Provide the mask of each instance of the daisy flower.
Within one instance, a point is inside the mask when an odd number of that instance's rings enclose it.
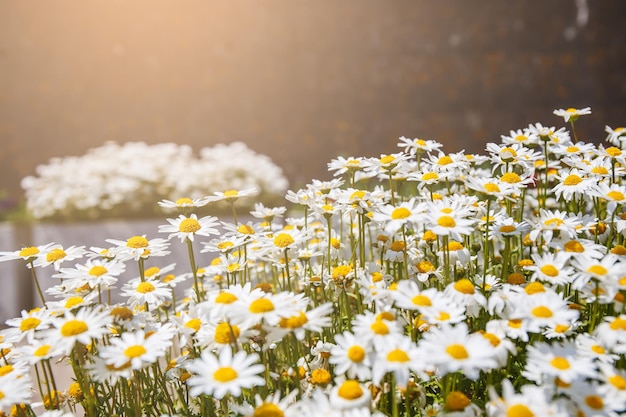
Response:
[[[336,158],[331,160],[327,165],[329,171],[334,171],[333,176],[339,176],[347,173],[352,174],[361,171],[365,168],[365,164],[363,162],[363,158],[359,157],[349,157],[347,158],[339,156]]]
[[[110,251],[110,254],[123,262],[130,259],[137,261],[140,259],[146,259],[152,256],[165,256],[171,253],[168,251],[169,243],[166,239],[157,238],[148,240],[145,235],[137,235],[131,237],[124,241],[113,239],[107,239],[106,242],[115,245]]]
[[[172,297],[172,291],[168,285],[158,280],[150,279],[143,281],[139,278],[135,278],[124,284],[121,290],[121,295],[128,298],[129,304],[133,307],[142,306],[146,304],[151,309],[160,307],[164,302],[169,301]]]
[[[502,379],[502,396],[498,395],[493,386],[489,386],[488,391],[490,400],[486,405],[486,410],[489,417],[509,416],[513,417],[530,416],[540,416],[563,417],[569,416],[568,410],[566,409],[561,401],[554,401],[550,392],[543,387],[532,385],[524,385],[521,390],[521,393],[516,393],[511,382],[507,379]]]
[[[626,353],[626,315],[623,314],[616,317],[609,316],[605,317],[602,323],[595,329],[592,336],[596,337],[601,344],[616,353]]]
[[[231,406],[237,413],[241,414],[245,417],[275,416],[277,417],[290,415],[290,409],[296,400],[297,390],[293,390],[287,395],[281,398],[281,392],[277,391],[269,395],[264,400],[259,394],[255,394],[255,401],[254,406],[249,404],[244,404],[243,406],[233,405]]]
[[[553,111],[553,114],[557,116],[563,117],[564,121],[574,123],[579,117],[583,115],[587,115],[591,114],[591,107],[586,107],[582,109],[571,108],[565,109],[558,109]]]
[[[585,177],[583,173],[576,169],[573,169],[568,172],[557,175],[555,179],[559,182],[550,191],[555,194],[558,199],[562,199],[566,201],[570,201],[575,197],[585,194],[591,191],[595,191],[596,181],[590,178]]]
[[[33,265],[36,267],[45,267],[52,264],[57,272],[63,262],[69,261],[81,258],[85,255],[86,251],[84,246],[72,246],[65,248],[61,245],[54,245],[40,252],[39,256]]]
[[[19,250],[15,251],[0,251],[0,262],[21,259],[27,262],[29,267],[31,263],[33,263],[38,260],[41,256],[49,251],[57,245],[54,243],[49,243],[44,245],[24,247]]]
[[[100,260],[90,259],[84,264],[76,264],[74,268],[61,268],[58,273],[51,276],[57,278],[64,280],[63,282],[68,288],[73,289],[79,288],[87,285],[91,288],[96,288],[100,285],[103,290],[110,288],[113,284],[117,282],[118,278],[125,270],[125,264],[116,260]]]
[[[518,129],[516,130],[511,130],[508,135],[501,135],[502,144],[511,145],[515,144],[527,146],[537,144],[539,139],[537,135],[531,132],[527,129]]]
[[[182,211],[193,208],[197,208],[205,206],[208,202],[206,197],[198,198],[183,197],[173,201],[165,199],[158,202],[157,205],[165,209],[176,209]]]
[[[288,318],[293,316],[299,314],[299,307],[293,303],[293,298],[287,293],[270,294],[261,292],[259,293],[252,293],[245,299],[238,301],[236,309],[229,310],[228,317],[237,323],[241,323],[245,326],[251,326],[263,322],[270,326],[278,326],[282,318]]]
[[[0,410],[7,415],[11,415],[12,407],[16,404],[28,404],[31,398],[33,390],[28,374],[22,374],[18,375],[8,375],[0,378]]]
[[[420,207],[414,199],[410,199],[409,201],[403,202],[398,206],[387,205],[379,207],[378,211],[374,213],[373,220],[382,223],[386,232],[393,234],[400,230],[404,225],[419,222],[422,218],[422,211]]]
[[[209,202],[222,201],[235,202],[238,198],[243,197],[254,196],[258,195],[259,191],[255,187],[251,187],[246,189],[238,190],[233,189],[222,192],[214,192],[214,196],[205,197],[207,203]]]
[[[417,138],[411,139],[401,136],[399,138],[399,142],[396,146],[403,147],[405,152],[411,155],[415,155],[420,154],[425,152],[429,153],[439,149],[444,145],[433,140],[428,140]]]
[[[469,334],[467,325],[463,322],[454,326],[445,325],[438,328],[433,328],[425,334],[418,344],[422,359],[432,370],[436,369],[439,375],[444,375],[458,371],[462,371],[468,378],[475,380],[479,376],[479,372],[498,367],[494,355],[494,349],[492,343],[479,334]]]
[[[481,309],[485,307],[487,303],[485,296],[480,292],[477,289],[473,283],[468,278],[461,278],[455,282],[448,284],[444,290],[444,295],[457,304],[461,306],[464,306],[469,316],[473,317],[477,317]]]
[[[238,346],[239,344],[248,342],[250,339],[259,334],[258,330],[248,327],[241,323],[230,322],[225,320],[210,320],[200,327],[194,338],[197,342],[197,346],[206,347],[211,350],[220,350],[226,347]]]
[[[553,127],[548,127],[544,126],[540,123],[536,123],[528,125],[528,132],[538,137],[541,142],[545,142],[551,144],[571,143],[569,133],[563,127],[557,130]]]
[[[602,282],[609,282],[617,279],[619,274],[624,271],[624,263],[620,261],[619,257],[609,254],[600,259],[587,258],[583,257],[576,258],[572,261],[572,265],[579,271],[573,276],[573,284],[575,289],[580,289],[587,285],[590,281],[595,280]]]
[[[370,343],[379,340],[386,340],[387,336],[394,337],[398,337],[402,335],[402,328],[397,320],[390,320],[384,315],[380,315],[376,314],[371,311],[364,311],[364,314],[358,314],[354,317],[352,330],[356,337],[364,343]]]
[[[249,354],[242,350],[233,355],[229,346],[219,351],[219,357],[207,350],[202,351],[200,358],[194,360],[186,367],[193,375],[186,381],[190,388],[190,396],[195,397],[204,394],[220,400],[228,394],[237,397],[241,395],[242,389],[265,385],[265,380],[257,374],[264,372],[264,366],[257,363],[260,357],[255,353]]]
[[[436,207],[430,206],[425,218],[426,222],[426,227],[438,236],[449,236],[456,240],[463,241],[463,235],[468,235],[472,233],[475,221],[464,217],[459,212],[455,212],[452,208],[442,210]]]
[[[219,222],[217,218],[213,216],[206,216],[199,219],[196,214],[192,214],[188,217],[181,214],[177,219],[167,219],[169,225],[160,225],[157,230],[161,233],[170,233],[167,239],[169,240],[175,237],[180,238],[181,243],[188,239],[188,240],[193,241],[195,236],[209,236],[219,234],[219,231],[214,226],[218,226]]]
[[[353,333],[345,331],[341,334],[335,334],[334,338],[335,344],[331,350],[331,355],[328,361],[334,365],[334,371],[336,375],[346,375],[350,378],[357,378],[360,380],[367,380],[371,378],[371,364],[372,348],[371,343],[357,339]]]
[[[541,384],[545,383],[549,384],[553,383],[556,378],[566,383],[570,383],[578,378],[591,377],[595,376],[595,367],[592,361],[588,358],[578,356],[573,342],[569,342],[549,344],[543,342],[539,342],[527,347],[527,362],[522,374],[529,380]]]
[[[597,378],[601,383],[598,391],[605,397],[619,399],[624,404],[626,404],[626,371],[618,369],[611,365],[600,363],[598,367],[599,372]]]
[[[421,376],[425,375],[424,361],[418,348],[408,336],[396,336],[378,340],[375,344],[375,356],[373,357],[372,380],[373,384],[379,384],[385,375],[389,372],[393,373],[396,383],[402,387],[406,387],[409,381],[410,374],[411,370]]]
[[[340,410],[353,409],[363,407],[370,407],[372,398],[371,391],[360,382],[356,380],[349,379],[335,385],[331,390],[328,396],[331,406],[336,410]]]
[[[533,226],[533,230],[531,231],[529,236],[532,241],[536,241],[539,235],[541,235],[545,242],[549,244],[555,232],[559,231],[563,235],[567,236],[571,239],[575,238],[577,234],[577,227],[582,226],[582,222],[577,216],[570,216],[566,211],[548,210],[540,209],[540,212],[537,224]]]
[[[565,391],[568,396],[578,409],[576,415],[587,416],[596,416],[619,417],[626,408],[626,402],[618,397],[605,395],[602,387],[598,382],[594,381],[576,380]]]
[[[278,327],[285,332],[293,332],[297,340],[303,340],[307,332],[314,332],[321,333],[325,327],[331,327],[331,320],[330,316],[334,309],[332,303],[325,303],[307,311],[301,310],[289,317],[282,317],[278,323]]]
[[[45,336],[50,338],[51,344],[63,350],[65,354],[69,354],[76,343],[80,343],[84,345],[89,345],[93,341],[109,333],[108,327],[113,319],[108,312],[98,309],[82,308],[75,314],[67,310],[63,318],[52,318],[53,329],[46,330]]]
[[[283,216],[287,210],[285,206],[275,207],[267,207],[262,203],[254,203],[254,209],[249,212],[253,217],[261,219],[271,223],[276,217],[283,217]]]
[[[58,346],[52,345],[43,341],[35,341],[31,344],[21,345],[15,348],[15,353],[19,355],[20,361],[24,361],[32,366],[44,360],[47,360],[62,355],[63,351]]]
[[[624,141],[626,136],[626,128],[622,127],[612,128],[608,126],[605,126],[605,132],[609,134],[605,140],[618,147],[622,147]]]
[[[37,308],[29,311],[22,310],[21,317],[8,319],[5,323],[10,327],[1,331],[0,334],[3,338],[4,342],[17,343],[25,338],[29,343],[33,343],[37,338],[37,333],[50,327],[50,310]]]
[[[107,364],[117,368],[124,367],[129,363],[130,368],[134,370],[138,370],[151,364],[164,357],[167,350],[171,345],[171,341],[166,336],[171,336],[172,332],[158,332],[148,335],[142,330],[134,332],[125,332],[121,334],[121,337],[109,339],[109,344],[103,347],[99,351],[99,355]]]
[[[586,333],[579,333],[575,339],[575,343],[577,355],[581,357],[588,357],[597,363],[613,363],[619,359],[618,355],[610,353],[606,347],[601,344],[597,339]]]
[[[531,280],[538,280],[553,286],[565,285],[572,282],[574,270],[572,267],[566,266],[570,257],[566,254],[562,252],[555,254],[549,252],[545,252],[542,254],[532,254],[533,265],[524,267],[525,270],[532,271]]]
[[[608,208],[610,212],[613,212],[618,205],[623,205],[626,201],[626,186],[618,184],[614,184],[610,185],[604,182],[600,182],[597,186],[593,193],[596,196],[600,197],[608,203]]]
[[[547,326],[566,323],[572,325],[579,316],[579,311],[569,308],[566,301],[561,298],[557,293],[547,291],[527,296],[516,306],[517,310],[513,315],[517,317],[523,317],[527,319],[528,331],[539,333]]]

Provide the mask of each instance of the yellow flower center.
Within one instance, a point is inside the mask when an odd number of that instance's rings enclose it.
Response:
[[[136,291],[140,293],[149,293],[155,290],[155,289],[154,285],[148,282],[142,282],[137,286]]]
[[[191,198],[185,197],[184,198],[180,198],[176,200],[175,204],[180,206],[183,205],[188,205],[193,204],[193,200]]]
[[[147,277],[151,277],[155,276],[160,272],[160,268],[156,267],[150,267],[144,271],[144,275]]]
[[[550,363],[553,367],[558,369],[561,370],[566,370],[570,368],[571,366],[569,362],[566,358],[558,356],[553,359],[552,359]]]
[[[446,349],[446,353],[447,353],[455,359],[460,360],[466,359],[470,356],[469,355],[466,349],[463,345],[459,344],[450,344]]]
[[[31,330],[36,328],[41,322],[41,320],[37,318],[33,317],[29,317],[24,319],[20,322],[19,330],[23,332]]]
[[[616,374],[608,378],[608,382],[615,387],[620,390],[626,390],[626,379],[620,375]]]
[[[589,407],[593,409],[600,410],[604,408],[604,404],[603,399],[599,396],[595,395],[591,395],[586,397],[585,398],[585,402]]]
[[[464,248],[464,246],[459,242],[455,241],[451,241],[448,245],[448,250],[450,251],[454,251],[463,250]]]
[[[400,252],[398,251],[403,251],[405,248],[405,243],[402,241],[393,241],[391,245],[390,246],[391,251]]]
[[[444,322],[450,320],[451,316],[450,314],[444,311],[441,311],[437,317],[436,320]]]
[[[224,383],[229,382],[237,378],[238,375],[236,371],[231,367],[221,367],[214,372],[213,377],[216,381]]]
[[[127,240],[126,245],[127,247],[137,249],[141,248],[145,248],[149,246],[149,242],[148,241],[145,237],[141,236],[133,236]]]
[[[545,275],[552,277],[558,276],[559,272],[557,268],[555,266],[551,265],[547,264],[549,265],[545,265],[540,268],[541,272]]]
[[[413,142],[417,145],[420,146],[426,146],[426,144],[427,144],[425,140],[421,139],[417,139]]]
[[[339,388],[337,393],[341,397],[348,400],[354,400],[361,397],[363,394],[363,390],[360,385],[358,381],[354,380],[346,380]]]
[[[380,162],[384,165],[390,164],[391,163],[395,161],[395,157],[392,155],[385,155],[380,158]]]
[[[383,279],[383,274],[379,272],[373,272],[371,275],[372,282],[377,283],[382,281]]]
[[[457,391],[453,391],[448,394],[446,401],[446,408],[451,411],[461,411],[465,409],[471,402],[467,396],[461,392]]]
[[[496,193],[500,192],[500,189],[497,184],[493,183],[486,183],[485,185],[484,183],[484,188],[487,192],[492,193]]]
[[[366,353],[364,349],[361,346],[357,345],[353,345],[348,349],[347,354],[348,358],[353,362],[355,362],[359,363],[363,361],[365,357]]]
[[[591,350],[595,353],[600,354],[604,354],[606,351],[603,346],[597,345],[593,345],[591,348]]]
[[[43,345],[39,347],[33,352],[33,355],[38,357],[42,357],[46,356],[49,352],[51,348],[51,345]]]
[[[452,228],[456,226],[456,223],[453,217],[447,216],[441,216],[437,221],[438,225],[443,227]]]
[[[526,135],[518,135],[513,139],[518,142],[523,142],[529,139],[528,138]]]
[[[411,299],[412,303],[418,306],[431,306],[432,302],[430,298],[424,295],[420,294],[418,294]]]
[[[427,172],[422,176],[422,180],[427,181],[432,180],[436,180],[440,177],[434,172]]]
[[[621,155],[622,153],[622,151],[618,148],[614,147],[610,147],[605,150],[607,154],[611,156],[612,157],[616,157]]]
[[[281,318],[279,325],[280,327],[290,329],[300,328],[301,327],[308,322],[308,318],[304,312],[300,311],[298,315],[295,315],[288,318]]]
[[[520,319],[512,319],[508,321],[508,326],[516,329],[521,328],[522,322],[522,320]]]
[[[626,319],[617,318],[611,322],[609,326],[611,330],[618,331],[626,331]]]
[[[389,329],[387,325],[381,320],[376,320],[370,327],[373,332],[374,333],[380,335],[385,335],[389,333]]]
[[[485,332],[485,333],[482,334],[490,343],[492,346],[497,347],[501,342],[500,338],[494,334]]]
[[[52,249],[46,256],[46,261],[52,263],[59,260],[64,258],[66,255],[65,250],[58,248],[54,249]]]
[[[418,272],[423,273],[429,273],[435,271],[436,269],[433,264],[426,260],[422,261],[421,261],[416,265]]]
[[[395,220],[408,218],[411,214],[410,210],[404,207],[400,207],[394,209],[391,214],[391,218]]]
[[[216,342],[222,344],[228,344],[235,343],[240,335],[241,331],[239,327],[235,325],[230,324],[227,322],[221,322],[216,326],[215,333],[214,337]]]
[[[237,190],[228,190],[224,192],[223,195],[228,198],[238,197],[238,195],[239,195]]]
[[[592,266],[588,268],[586,272],[588,272],[595,275],[606,275],[608,271],[607,269],[600,265],[592,265]]]
[[[249,225],[243,224],[241,224],[237,229],[238,232],[244,234],[248,234],[248,235],[256,233],[253,227]]]
[[[580,149],[578,147],[574,146],[570,146],[566,148],[566,152],[571,153],[576,153],[580,151]]]
[[[108,272],[106,268],[102,266],[98,265],[95,265],[97,266],[93,266],[89,271],[88,274],[92,276],[101,276],[107,273]]]
[[[507,409],[506,413],[506,417],[534,417],[534,413],[525,405],[521,404],[515,404]]]
[[[24,258],[33,256],[37,255],[40,251],[37,247],[25,247],[20,250],[19,255],[20,257],[24,257]]]
[[[623,256],[626,255],[626,247],[622,245],[616,245],[610,252],[615,255]]]
[[[591,172],[597,174],[602,175],[606,175],[610,172],[605,167],[601,166],[597,166],[597,167],[592,168]]]
[[[512,225],[504,225],[500,227],[499,230],[502,233],[511,233],[516,231],[516,227]]]
[[[14,370],[13,366],[9,364],[9,365],[0,366],[0,377],[4,376],[8,374]]]
[[[88,328],[87,324],[83,321],[78,320],[74,319],[75,320],[70,320],[64,324],[61,328],[61,334],[65,337],[69,337],[78,335],[87,332]]]
[[[607,192],[607,197],[615,201],[619,201],[624,200],[625,197],[624,194],[618,191],[614,190]]]
[[[558,218],[553,218],[545,221],[544,220],[544,225],[549,227],[554,226],[554,227],[558,227],[564,224],[564,222],[562,219]]]
[[[332,278],[335,279],[339,279],[344,278],[349,274],[352,272],[352,267],[349,265],[339,265],[333,269]]]
[[[195,332],[199,331],[202,325],[202,321],[198,318],[193,318],[189,320],[184,324],[184,327],[192,329]]]
[[[264,313],[272,311],[275,309],[274,305],[270,299],[266,298],[260,298],[255,300],[251,303],[249,307],[249,312],[257,314]]]
[[[410,359],[408,355],[404,350],[398,349],[394,349],[387,354],[387,360],[391,362],[408,362]]]
[[[548,307],[544,306],[539,306],[532,309],[531,312],[535,317],[544,318],[549,318],[553,316],[553,312]]]
[[[201,229],[201,227],[199,223],[196,219],[192,218],[188,218],[183,220],[182,220],[179,225],[179,231],[183,233],[194,233]]]
[[[311,372],[310,381],[312,384],[319,385],[325,385],[329,383],[332,377],[330,373],[326,370],[322,368],[317,368],[319,369],[316,369]]]
[[[119,306],[115,307],[111,310],[110,315],[120,320],[130,320],[133,316],[133,312],[128,307],[122,306]]]
[[[220,292],[222,293],[218,294],[215,300],[215,303],[220,304],[230,304],[238,300],[236,296],[231,293],[227,292]]]
[[[564,250],[567,252],[579,253],[583,253],[585,250],[584,246],[578,241],[576,240],[570,240],[564,244]]]
[[[572,186],[577,185],[582,182],[582,180],[580,176],[574,174],[570,174],[572,175],[569,175],[564,179],[563,184],[567,186]]]
[[[74,307],[83,303],[84,299],[82,297],[78,296],[74,296],[68,298],[65,303],[65,308],[70,309]]]
[[[446,155],[441,157],[440,157],[437,162],[438,165],[442,165],[444,166],[453,163],[453,161],[451,157]]]
[[[525,288],[525,292],[529,295],[545,292],[545,288],[541,282],[536,281],[528,284]]]
[[[281,248],[285,248],[294,243],[294,239],[293,238],[290,234],[284,233],[279,233],[274,239],[274,245],[277,247]]]
[[[517,183],[521,182],[521,177],[517,174],[513,172],[508,172],[504,174],[501,176],[500,181],[507,183]]]
[[[251,417],[284,417],[283,411],[276,405],[272,403],[264,403],[256,408],[253,413]]]
[[[366,192],[362,190],[357,190],[352,193],[350,197],[350,200],[358,200],[363,199],[364,196],[365,198]]]
[[[129,358],[134,358],[139,357],[147,352],[147,351],[143,346],[139,345],[132,345],[134,346],[130,346],[124,350],[124,355]]]
[[[463,278],[459,280],[454,284],[455,291],[456,290],[461,293],[466,294],[474,294],[475,290],[474,286],[470,280],[466,278]]]

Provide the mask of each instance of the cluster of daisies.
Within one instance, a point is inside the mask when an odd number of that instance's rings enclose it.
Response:
[[[124,240],[109,239],[104,247],[63,247],[53,243],[0,253],[0,260],[21,260],[32,272],[42,305],[11,319],[0,333],[0,407],[6,415],[236,416],[257,417],[308,416],[355,417],[380,416],[619,416],[626,412],[626,183],[626,128],[608,129],[607,145],[585,143],[577,139],[574,123],[591,109],[555,110],[572,127],[568,130],[535,124],[503,136],[500,144],[488,143],[485,155],[442,152],[442,145],[432,140],[400,138],[400,152],[373,158],[336,158],[328,164],[333,180],[315,181],[285,195],[291,209],[256,204],[244,221],[238,221],[234,201],[253,192],[249,189],[233,190],[204,197],[160,201],[161,208],[179,212],[158,228],[157,236],[131,236]],[[218,199],[232,204],[234,216],[229,222],[196,214],[201,207]],[[154,257],[167,256],[172,244],[187,246],[188,265],[151,266]],[[72,370],[72,381],[58,382],[59,366]],[[134,270],[137,277],[120,283],[121,273]],[[42,273],[54,280],[55,286],[40,286]]]
[[[198,198],[218,190],[256,188],[258,201],[268,202],[280,199],[289,186],[281,168],[267,156],[254,151],[241,142],[235,142],[202,148],[196,156],[190,146],[172,143],[150,144],[142,142],[131,142],[120,144],[109,142],[82,155],[51,159],[47,164],[38,165],[35,174],[23,178],[21,185],[25,192],[27,212],[36,219],[78,219],[122,217],[159,214],[154,205],[155,200],[176,198],[180,195]]]

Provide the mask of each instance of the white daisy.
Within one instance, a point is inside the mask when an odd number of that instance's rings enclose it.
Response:
[[[55,328],[47,330],[45,334],[53,345],[63,350],[65,354],[69,354],[76,343],[80,343],[84,345],[90,345],[92,342],[109,333],[108,327],[112,320],[109,312],[98,309],[82,308],[75,314],[67,310],[63,318],[53,318],[52,323]]]
[[[157,230],[161,233],[169,233],[168,240],[172,239],[174,237],[180,238],[181,242],[188,240],[193,241],[195,236],[209,236],[219,234],[219,230],[214,227],[219,225],[219,222],[217,218],[213,216],[206,216],[199,219],[196,214],[192,214],[188,217],[181,214],[177,219],[167,219],[169,225],[160,225]]]
[[[190,395],[195,397],[202,394],[209,395],[219,400],[228,394],[238,397],[243,389],[265,385],[265,380],[257,374],[264,371],[264,366],[257,363],[259,358],[256,353],[248,354],[244,351],[239,351],[234,355],[228,346],[220,351],[219,356],[215,355],[208,350],[203,351],[200,358],[193,360],[187,367],[192,376],[186,381],[190,388]]]
[[[119,338],[110,338],[110,343],[99,350],[99,355],[107,364],[117,368],[124,367],[130,362],[130,368],[134,370],[140,369],[155,362],[164,356],[171,343],[169,339],[164,337],[172,334],[166,331],[153,333],[148,335],[142,330],[134,332],[123,332]]]
[[[137,235],[131,237],[124,241],[113,239],[107,239],[106,242],[116,245],[107,252],[107,257],[113,256],[122,262],[131,259],[138,261],[140,259],[146,259],[152,256],[164,256],[170,253],[168,250],[169,243],[166,239],[157,238],[148,240],[145,235]]]
[[[334,339],[336,344],[331,350],[331,355],[328,361],[334,365],[334,371],[336,375],[341,375],[345,374],[350,378],[357,378],[360,380],[367,380],[371,378],[371,364],[372,348],[371,343],[357,339],[354,334],[346,331],[341,334],[335,334]]]

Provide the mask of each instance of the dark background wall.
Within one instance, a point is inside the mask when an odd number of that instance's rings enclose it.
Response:
[[[375,156],[400,150],[396,146],[398,136],[433,138],[445,144],[445,150],[481,152],[486,142],[499,141],[500,135],[535,122],[562,127],[563,121],[551,114],[554,108],[591,106],[594,114],[577,122],[581,140],[603,141],[605,124],[614,127],[626,124],[626,78],[623,71],[626,60],[626,2],[619,0],[508,0],[376,1],[372,0],[154,1],[86,1],[82,0],[32,1],[0,1],[0,188],[16,199],[21,198],[20,179],[53,156],[78,155],[109,140],[186,143],[197,149],[214,143],[242,140],[283,167],[294,188],[316,178],[329,178],[325,165],[335,156]]]

